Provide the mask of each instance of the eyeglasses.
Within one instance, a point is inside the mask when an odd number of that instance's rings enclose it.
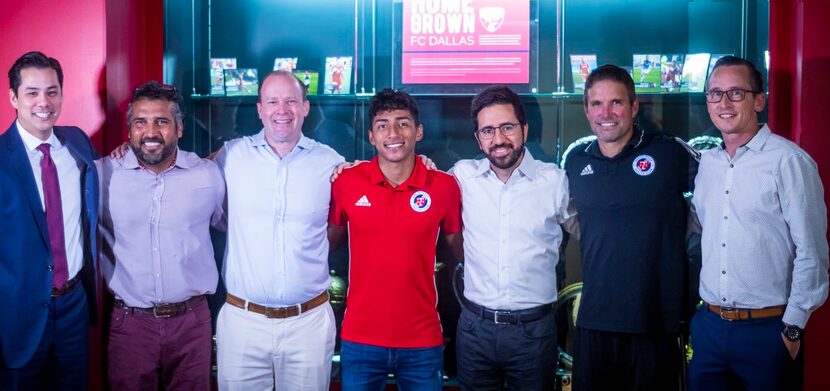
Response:
[[[705,92],[707,102],[712,103],[719,103],[722,99],[725,94],[731,102],[739,102],[743,101],[746,97],[746,93],[759,93],[760,91],[749,90],[741,89],[729,89],[731,90],[723,91],[717,90]]]
[[[481,128],[476,131],[479,135],[480,138],[485,140],[492,139],[495,135],[497,128],[503,136],[509,137],[513,135],[520,123],[511,123],[507,122],[509,123],[504,123],[496,127],[489,126]]]

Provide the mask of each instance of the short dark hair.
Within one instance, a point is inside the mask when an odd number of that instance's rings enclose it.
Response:
[[[593,70],[589,75],[586,80],[583,98],[585,107],[588,103],[588,97],[589,91],[593,86],[597,82],[608,80],[623,84],[627,92],[629,99],[629,103],[633,104],[637,98],[634,83],[632,78],[628,71],[618,66],[610,64],[605,64]]]
[[[474,131],[478,130],[479,126],[477,116],[481,110],[492,105],[503,104],[508,104],[513,106],[514,112],[517,119],[522,126],[527,124],[525,109],[518,94],[508,87],[504,85],[493,85],[480,92],[472,99],[471,106],[471,116],[474,126]]]
[[[749,70],[750,76],[749,82],[752,90],[759,94],[764,92],[763,78],[760,72],[753,63],[745,59],[736,56],[728,55],[717,60],[709,74],[709,79],[717,68],[725,66],[744,66]],[[706,85],[708,90],[708,84],[709,80],[707,79]]]
[[[416,126],[420,125],[418,105],[414,98],[405,91],[398,90],[394,90],[390,88],[385,88],[372,97],[369,104],[369,119],[371,124],[378,114],[388,111],[399,110],[408,110],[412,116]]]
[[[59,84],[62,90],[63,80],[63,75],[62,68],[58,60],[47,56],[38,51],[31,51],[24,54],[16,60],[8,72],[9,84],[12,91],[17,97],[17,91],[22,82],[21,77],[21,70],[32,67],[39,69],[51,68],[55,70]]]
[[[308,87],[303,83],[301,79],[292,73],[291,71],[281,70],[276,70],[269,73],[263,78],[260,81],[258,92],[258,101],[262,102],[261,101],[262,97],[261,95],[262,87],[267,79],[272,76],[287,76],[293,78],[298,84],[301,90],[302,100],[307,102]]]
[[[127,109],[127,123],[128,127],[132,118],[132,112],[133,104],[140,100],[162,100],[172,103],[171,111],[174,116],[177,123],[183,122],[183,114],[180,108],[182,97],[178,91],[174,86],[160,83],[155,80],[151,80],[135,89]]]

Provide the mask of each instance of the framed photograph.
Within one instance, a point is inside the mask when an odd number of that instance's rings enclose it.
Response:
[[[709,60],[709,63],[707,71],[707,78],[710,76],[715,64],[719,59],[728,55],[733,55],[731,54],[712,54]]]
[[[292,72],[297,68],[298,57],[290,57],[288,58],[275,58],[273,71],[282,70]]]
[[[210,58],[210,68],[211,86],[210,95],[225,95],[224,80],[224,69],[236,69],[236,58]]]
[[[659,54],[634,54],[632,66],[632,78],[635,84],[635,92],[660,92],[660,71],[661,63]]]
[[[591,71],[597,68],[597,59],[595,54],[590,54],[588,55],[570,55],[571,66],[574,86],[574,92],[583,92],[587,78]]]
[[[708,53],[697,53],[695,54],[687,54],[685,60],[682,73],[682,80],[680,90],[682,92],[702,92],[704,91],[710,54]]]
[[[340,94],[351,94],[351,74],[353,61],[353,57],[327,57],[325,63],[324,89],[323,93],[335,95]]]
[[[670,54],[661,56],[660,78],[661,82],[660,86],[667,92],[679,92],[682,81],[682,76],[685,58],[685,54]]]
[[[252,68],[240,68],[238,69],[228,69],[224,70],[225,82],[225,91],[227,96],[254,96],[258,95],[258,83],[257,70]]]
[[[299,70],[292,73],[306,86],[308,91],[307,94],[310,95],[318,95],[319,73],[315,71],[305,70]]]

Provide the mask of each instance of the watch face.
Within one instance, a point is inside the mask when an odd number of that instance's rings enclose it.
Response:
[[[800,339],[801,339],[803,332],[798,328],[794,326],[789,326],[785,327],[783,332],[784,332],[785,337],[791,341],[796,341]]]

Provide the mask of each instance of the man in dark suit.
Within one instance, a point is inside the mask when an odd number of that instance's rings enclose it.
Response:
[[[63,76],[59,62],[39,52],[29,52],[20,57],[9,70],[10,102],[17,112],[17,119],[0,138],[0,270],[0,389],[87,389],[87,337],[89,320],[94,313],[95,287],[95,233],[98,199],[98,183],[94,160],[97,156],[87,136],[77,127],[53,126],[61,113]]]

